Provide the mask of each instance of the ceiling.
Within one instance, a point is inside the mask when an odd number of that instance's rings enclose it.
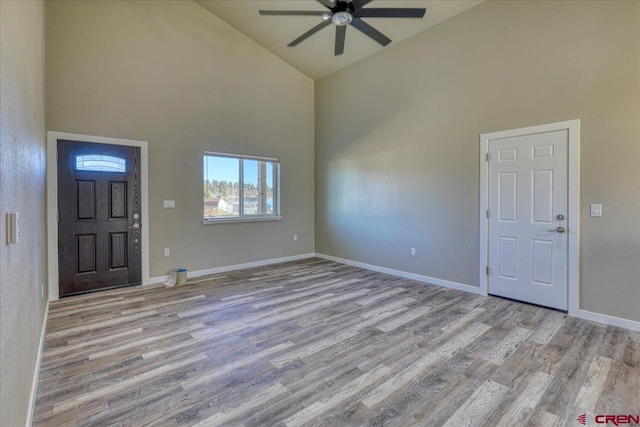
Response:
[[[323,20],[320,16],[260,16],[258,10],[307,10],[316,11],[329,10],[314,0],[195,0],[199,4],[314,80],[324,77],[383,49],[379,44],[352,27],[348,27],[344,54],[336,57],[334,53],[335,30],[333,25],[323,29],[295,47],[286,47],[289,43]],[[410,7],[427,9],[423,19],[384,18],[369,18],[363,19],[393,40],[391,45],[433,26],[482,2],[484,0],[376,0],[363,7],[368,8]]]

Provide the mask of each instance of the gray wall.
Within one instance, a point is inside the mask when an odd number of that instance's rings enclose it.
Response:
[[[46,306],[46,297],[42,297],[42,285],[47,296],[46,277],[45,180],[44,66],[44,4],[40,1],[0,1],[0,239],[0,410],[2,426],[19,426],[25,424],[29,407],[29,401]],[[19,244],[6,245],[6,212],[19,212],[21,229]]]
[[[54,1],[46,4],[47,32],[47,130],[149,141],[150,267],[152,277],[166,275],[171,268],[181,267],[196,270],[314,252],[313,146],[314,142],[313,81],[192,1]],[[283,219],[279,221],[216,225],[202,225],[202,155],[204,150],[281,157],[281,199]],[[162,209],[162,199],[176,200],[177,209]],[[171,257],[163,257],[163,247],[171,248]]]
[[[316,83],[316,252],[446,280],[477,286],[479,279],[479,134],[483,133],[581,118],[581,307],[590,311],[640,321],[640,56],[640,2],[511,2],[487,2]],[[603,203],[604,217],[589,217],[589,203]],[[410,247],[417,247],[417,257],[409,257]]]

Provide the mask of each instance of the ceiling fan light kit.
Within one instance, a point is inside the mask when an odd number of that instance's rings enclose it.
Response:
[[[352,22],[353,18],[353,15],[349,12],[345,11],[341,11],[336,13],[332,15],[332,22],[337,26],[344,26],[348,25]]]
[[[330,11],[287,11],[259,10],[260,15],[279,16],[319,16],[324,20],[287,45],[292,47],[297,45],[312,35],[331,24],[335,24],[336,30],[334,56],[341,55],[344,51],[346,28],[350,25],[377,42],[384,47],[390,44],[392,40],[360,18],[423,18],[426,8],[362,8],[374,0],[315,0]]]

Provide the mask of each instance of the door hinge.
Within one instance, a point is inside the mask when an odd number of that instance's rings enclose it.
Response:
[[[486,267],[486,274],[487,276],[491,275],[491,267],[487,266]]]
[[[487,162],[490,161],[490,154],[488,153],[486,153],[486,160]]]
[[[486,212],[486,218],[489,219],[490,217],[490,210],[487,209]]]
[[[60,159],[59,158],[59,152],[60,151],[56,150],[56,160]]]
[[[56,213],[56,222],[59,222],[59,213]]]

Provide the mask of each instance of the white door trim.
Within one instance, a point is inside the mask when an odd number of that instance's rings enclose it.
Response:
[[[481,134],[480,139],[480,258],[479,278],[480,288],[483,295],[488,295],[488,283],[486,269],[488,262],[488,220],[485,215],[488,208],[488,167],[487,156],[489,148],[489,141],[499,139],[562,130],[568,130],[568,234],[568,314],[572,316],[579,316],[580,305],[579,276],[580,220],[580,119],[560,122],[510,130]]]
[[[141,204],[142,210],[141,214],[142,256],[142,284],[149,283],[149,227],[148,178],[148,142],[68,133],[47,131],[47,251],[48,267],[49,301],[59,300],[58,241],[58,226],[57,222],[58,202],[57,175],[58,171],[57,162],[57,143],[59,139],[65,140],[139,147],[141,154]]]

